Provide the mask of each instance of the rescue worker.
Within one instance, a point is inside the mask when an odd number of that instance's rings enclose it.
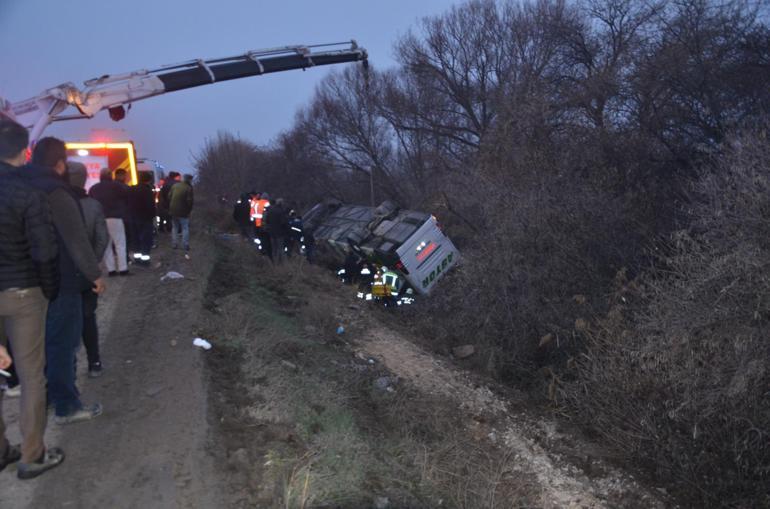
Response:
[[[388,306],[395,305],[397,301],[403,282],[397,272],[391,270],[384,265],[381,270],[381,280],[386,289],[386,295],[382,296],[381,298],[385,305]]]
[[[254,225],[254,236],[259,242],[262,253],[273,259],[273,254],[270,240],[270,236],[265,227],[265,215],[271,203],[267,192],[255,194],[255,197],[252,201],[252,213],[251,217]]]
[[[296,249],[300,255],[302,252],[301,247],[303,239],[302,220],[293,208],[289,213],[288,223],[289,229],[289,234],[286,241],[287,252],[287,256],[291,257],[292,252]]]
[[[303,236],[301,237],[301,241],[303,244],[306,258],[309,264],[313,264],[315,247],[315,240],[312,234],[307,232],[303,230]]]
[[[349,285],[355,283],[359,278],[358,273],[361,266],[361,261],[358,255],[354,251],[349,251],[344,261],[342,270],[340,274],[344,283]]]

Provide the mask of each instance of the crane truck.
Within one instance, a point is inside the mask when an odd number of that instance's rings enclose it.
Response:
[[[106,75],[85,81],[82,89],[69,82],[48,89],[34,97],[14,103],[0,98],[0,115],[14,120],[30,130],[30,142],[33,146],[51,122],[89,118],[106,109],[113,120],[118,121],[125,117],[127,108],[137,101],[176,91],[224,81],[284,71],[309,68],[319,66],[361,61],[366,67],[368,56],[366,50],[359,47],[355,41],[351,42],[301,46],[289,46],[251,51],[235,56],[210,59],[196,59],[151,70],[144,69],[120,74]]]
[[[307,243],[311,241],[318,256],[338,265],[345,264],[337,273],[342,276],[350,276],[351,264],[344,262],[355,257],[358,261],[357,265],[368,286],[358,293],[360,297],[370,301],[378,298],[397,303],[410,303],[412,294],[428,295],[451,268],[459,263],[460,255],[453,243],[442,231],[436,218],[429,213],[401,209],[388,200],[377,207],[347,205],[335,200],[328,200],[314,206],[302,216],[303,234]]]

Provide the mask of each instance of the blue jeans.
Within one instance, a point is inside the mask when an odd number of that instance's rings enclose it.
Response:
[[[189,250],[189,218],[177,217],[173,217],[172,220],[173,225],[172,228],[172,247],[176,248],[180,245],[176,237],[180,234],[182,243],[185,250]]]
[[[80,345],[83,327],[82,304],[82,295],[78,293],[62,293],[54,300],[49,303],[46,322],[46,374],[48,382],[48,400],[55,405],[55,412],[57,416],[66,416],[82,408],[79,391],[76,386],[76,353]]]

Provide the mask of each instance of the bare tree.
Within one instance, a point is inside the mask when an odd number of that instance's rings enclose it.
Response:
[[[206,189],[211,195],[234,198],[254,184],[254,178],[257,171],[256,146],[228,132],[220,131],[215,138],[206,140],[204,146],[194,158],[194,164],[198,171],[198,180],[201,187]]]

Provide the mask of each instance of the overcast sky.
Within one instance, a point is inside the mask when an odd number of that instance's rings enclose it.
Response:
[[[247,50],[290,45],[334,42],[356,39],[369,53],[371,63],[379,68],[394,66],[393,43],[421,18],[446,11],[455,0],[303,0],[132,0],[128,3],[105,0],[70,0],[61,3],[48,0],[0,0],[0,94],[13,102],[31,97],[57,84],[71,81],[81,87],[83,81],[97,76],[154,67],[192,59],[237,55]],[[315,86],[331,67],[241,79],[177,92],[136,103],[122,122],[112,122],[103,111],[93,119],[56,123],[45,132],[70,141],[89,139],[92,129],[124,129],[115,135],[136,142],[138,156],[160,160],[168,169],[191,170],[191,154],[197,152],[206,138],[225,128],[261,145],[270,141],[281,131],[291,126],[296,110],[310,100]]]

